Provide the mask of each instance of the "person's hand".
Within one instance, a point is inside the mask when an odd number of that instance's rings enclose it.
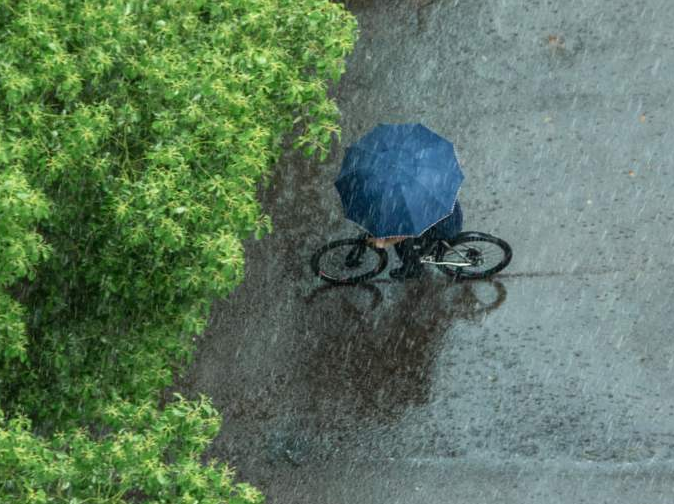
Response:
[[[382,239],[372,238],[368,238],[368,242],[372,244],[378,248],[385,248],[388,246],[393,245],[402,241],[406,238],[404,237],[394,237],[392,238]]]

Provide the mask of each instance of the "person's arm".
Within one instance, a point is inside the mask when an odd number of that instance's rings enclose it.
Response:
[[[369,243],[373,244],[376,248],[384,248],[388,246],[393,245],[402,241],[406,239],[406,237],[396,237],[384,239],[371,238],[367,239]]]

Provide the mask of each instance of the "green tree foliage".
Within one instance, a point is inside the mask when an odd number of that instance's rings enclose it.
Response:
[[[16,358],[21,362],[27,361],[25,330],[25,309],[4,290],[15,284],[18,279],[24,278],[35,279],[35,264],[41,259],[47,257],[48,248],[41,237],[34,229],[39,219],[43,219],[47,216],[48,206],[47,202],[40,192],[33,190],[29,185],[22,171],[13,168],[2,172],[0,180],[0,354],[0,360],[6,365]],[[7,155],[0,149],[0,163]]]
[[[30,420],[23,416],[7,420],[0,414],[0,492],[1,502],[83,504],[87,502],[114,504],[128,502],[204,504],[255,504],[264,500],[259,491],[245,483],[233,483],[233,469],[213,459],[204,467],[197,456],[212,440],[219,428],[220,418],[203,395],[198,403],[188,402],[178,395],[178,401],[170,403],[161,413],[148,402],[139,406],[120,400],[106,410],[105,422],[115,430],[99,438],[94,438],[84,429],[73,429],[68,432],[57,432],[50,441],[32,435]]]
[[[254,192],[280,154],[282,137],[300,123],[293,147],[324,160],[334,135],[339,138],[337,106],[326,96],[326,80],[337,81],[344,70],[344,58],[353,48],[357,34],[356,20],[339,5],[323,0],[0,0],[0,346],[0,406],[10,420],[0,427],[0,441],[26,453],[30,443],[46,457],[39,437],[28,439],[26,422],[45,436],[76,429],[106,423],[111,406],[124,401],[136,409],[158,404],[159,393],[191,360],[194,336],[203,332],[213,298],[226,296],[243,278],[243,239],[272,231],[270,217],[262,214]],[[15,475],[6,463],[0,470],[0,481],[11,481]],[[29,458],[20,463],[23,472],[47,459]],[[40,488],[50,498],[50,490],[26,483],[24,497]]]

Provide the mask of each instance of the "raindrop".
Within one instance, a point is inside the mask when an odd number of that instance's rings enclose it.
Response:
[[[652,69],[651,70],[651,75],[654,76],[657,74],[660,66],[661,60],[662,59],[658,58],[655,63]]]

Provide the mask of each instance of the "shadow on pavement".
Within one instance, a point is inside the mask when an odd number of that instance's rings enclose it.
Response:
[[[305,299],[308,311],[320,316],[320,312],[329,313],[337,306],[340,320],[329,319],[330,323],[315,327],[313,350],[305,357],[299,379],[308,385],[307,393],[322,397],[329,396],[332,402],[338,402],[340,414],[347,411],[356,416],[379,420],[395,420],[410,406],[424,404],[428,401],[432,375],[432,365],[448,328],[457,319],[475,320],[498,308],[506,299],[506,287],[499,281],[468,281],[452,283],[452,289],[443,289],[442,284],[432,281],[425,285],[411,284],[405,285],[405,298],[397,302],[398,307],[383,308],[384,296],[378,285],[392,282],[383,280],[352,286],[338,286],[328,285],[316,288]]]

